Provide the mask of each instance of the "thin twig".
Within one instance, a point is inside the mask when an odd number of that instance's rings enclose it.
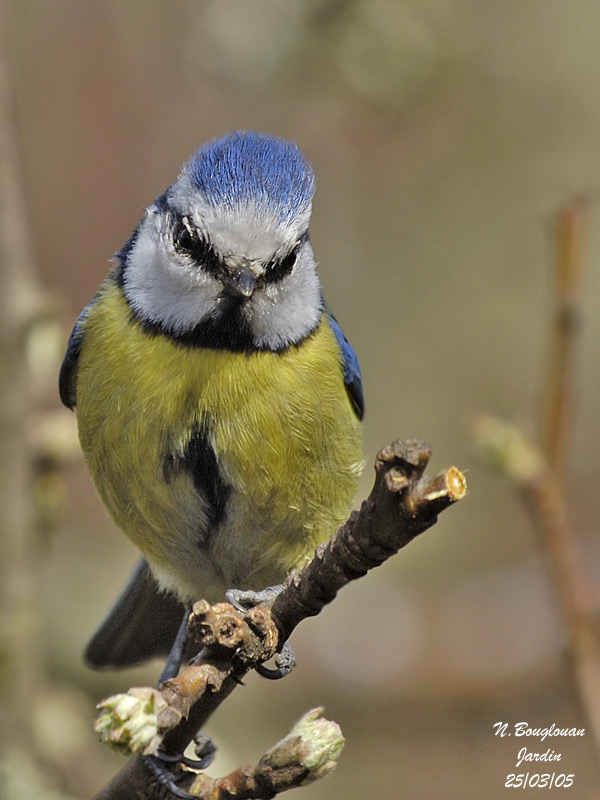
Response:
[[[549,400],[546,434],[543,449],[548,468],[543,480],[531,485],[529,501],[552,570],[564,610],[569,635],[574,672],[581,704],[592,730],[598,754],[600,758],[600,645],[591,614],[590,601],[591,594],[579,550],[572,530],[565,488],[568,454],[572,431],[576,352],[579,341],[582,299],[581,295],[585,225],[588,212],[588,201],[582,197],[577,197],[566,204],[559,212],[557,223],[557,304],[551,366],[546,396]]]
[[[546,396],[548,404],[546,418],[546,427],[543,439],[543,449],[548,463],[559,481],[563,478],[567,464],[568,443],[572,426],[576,352],[581,320],[581,286],[582,282],[585,223],[588,215],[588,203],[586,198],[578,196],[563,206],[557,215],[557,305],[555,314],[554,339],[550,362],[550,371]]]
[[[557,299],[548,383],[544,396],[549,404],[543,446],[536,446],[516,427],[495,419],[481,419],[477,428],[476,436],[487,457],[518,484],[538,534],[541,547],[546,557],[564,616],[578,697],[592,734],[597,754],[600,759],[600,645],[592,614],[591,593],[580,552],[572,529],[566,495],[565,478],[572,423],[572,399],[574,394],[575,360],[581,311],[581,288],[583,268],[583,241],[587,202],[581,196],[566,204],[559,212],[557,223]]]

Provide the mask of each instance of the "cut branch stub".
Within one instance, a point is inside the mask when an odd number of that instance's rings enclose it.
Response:
[[[289,578],[285,590],[274,600],[271,611],[285,642],[293,629],[303,618],[318,614],[325,605],[333,600],[340,588],[380,564],[435,523],[440,512],[466,495],[466,479],[461,471],[454,466],[431,478],[423,475],[432,453],[430,446],[418,439],[397,440],[380,451],[375,462],[376,477],[374,486],[368,498],[336,532],[331,540],[318,548],[312,561]]]
[[[259,606],[246,612],[239,611],[230,604],[225,602],[211,605],[204,599],[194,604],[188,625],[188,636],[206,649],[202,654],[203,658],[225,658],[233,660],[241,673],[272,657],[276,653],[279,635],[269,611]]]

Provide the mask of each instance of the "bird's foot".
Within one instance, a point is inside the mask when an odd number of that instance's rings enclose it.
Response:
[[[193,771],[201,771],[207,768],[212,762],[216,752],[216,748],[211,739],[200,732],[195,738],[195,752],[198,759],[192,759],[182,754],[168,754],[160,750],[155,755],[145,756],[143,760],[158,782],[168,790],[172,795],[187,800],[195,797],[177,786],[177,781],[182,779],[187,774],[184,772],[176,775],[172,772],[171,765],[182,765]]]
[[[280,594],[283,589],[283,585],[276,585],[257,592],[249,590],[230,589],[226,593],[226,599],[239,611],[246,611],[268,600],[272,600]],[[275,666],[274,670],[261,664],[256,667],[256,671],[263,677],[272,680],[276,680],[287,676],[293,669],[296,663],[294,655],[289,642],[285,642],[280,652],[274,656]]]
[[[281,651],[274,656],[275,669],[269,668],[261,664],[256,667],[256,671],[263,677],[272,680],[276,680],[287,676],[293,669],[296,664],[295,657],[288,640],[283,646]]]
[[[272,586],[259,591],[231,589],[226,592],[226,597],[227,601],[240,611],[247,611],[266,601],[275,599],[283,590],[283,584]]]
[[[176,775],[173,773],[165,761],[164,754],[143,756],[143,761],[156,780],[170,795],[187,800],[195,796],[178,787],[176,781],[182,779],[187,773],[183,772]],[[167,761],[171,761],[170,757]]]

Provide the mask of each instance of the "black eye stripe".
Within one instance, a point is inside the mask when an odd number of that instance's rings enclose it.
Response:
[[[279,260],[272,260],[266,265],[265,272],[265,282],[275,282],[280,280],[291,272],[296,262],[298,253],[300,248],[300,242],[289,253]]]
[[[176,217],[172,230],[173,244],[177,251],[190,257],[196,264],[217,277],[221,276],[224,268],[219,257],[210,243],[196,231],[186,217]],[[278,259],[273,259],[265,265],[265,272],[260,282],[273,283],[280,281],[287,275],[291,273],[297,260],[298,254],[304,242],[309,237],[305,235],[287,254]]]
[[[194,248],[194,240],[191,234],[185,225],[182,224],[175,232],[175,242],[176,246],[179,250],[190,251]]]
[[[199,265],[203,267],[210,272],[216,272],[219,268],[219,260],[210,243],[200,236],[197,233],[184,219],[178,219],[173,229],[173,240],[176,250],[189,256]]]

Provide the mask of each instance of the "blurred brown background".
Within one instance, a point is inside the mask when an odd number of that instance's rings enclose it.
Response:
[[[213,775],[259,757],[308,708],[322,703],[348,740],[339,769],[331,779],[302,790],[305,800],[336,797],[501,798],[519,747],[562,752],[561,764],[538,770],[576,773],[573,789],[549,791],[550,795],[591,798],[599,777],[592,739],[500,740],[493,735],[496,721],[584,727],[569,674],[561,613],[529,520],[513,487],[480,464],[468,426],[480,412],[507,417],[537,435],[552,327],[555,211],[574,192],[596,193],[600,184],[600,4],[559,0],[180,0],[16,1],[5,3],[3,36],[10,75],[30,229],[39,277],[60,307],[60,335],[48,328],[33,347],[41,409],[58,410],[54,379],[72,321],[92,295],[144,207],[174,179],[182,162],[206,139],[233,128],[259,129],[296,140],[312,162],[319,180],[311,233],[327,298],[360,357],[366,389],[364,496],[376,450],[397,436],[419,435],[434,446],[433,470],[455,463],[468,471],[470,496],[400,555],[347,590],[318,618],[300,627],[293,642],[299,665],[291,678],[273,686],[253,675],[220,710],[207,729],[220,748]],[[39,541],[42,580],[38,607],[42,673],[50,688],[35,705],[34,736],[43,755],[45,796],[89,797],[123,764],[95,742],[91,727],[94,701],[110,692],[156,679],[157,667],[128,674],[94,674],[81,665],[81,649],[125,580],[137,554],[106,516],[80,459],[36,486],[47,514]],[[586,248],[583,326],[577,360],[578,391],[567,481],[573,520],[590,578],[600,580],[599,458],[600,214],[592,204]],[[64,409],[53,422],[67,438],[76,430],[74,416]],[[374,603],[387,609],[384,629],[373,628],[368,614]]]

